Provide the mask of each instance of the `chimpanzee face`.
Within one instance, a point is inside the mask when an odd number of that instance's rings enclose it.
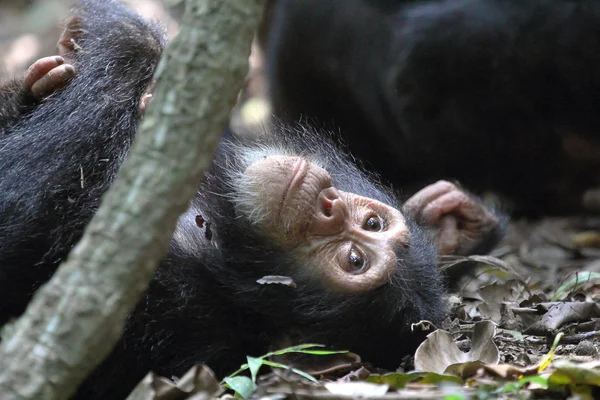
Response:
[[[300,252],[310,260],[310,265],[318,266],[319,271],[313,271],[332,290],[351,293],[365,292],[385,284],[396,266],[396,248],[408,245],[409,231],[404,217],[399,210],[376,200],[336,189],[328,172],[315,163],[300,156],[268,155],[250,164],[236,181],[237,193],[235,199],[240,214],[253,222],[263,234],[279,245],[296,253]]]

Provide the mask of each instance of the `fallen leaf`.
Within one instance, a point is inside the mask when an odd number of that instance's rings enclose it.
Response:
[[[584,232],[579,232],[571,236],[571,242],[574,247],[579,249],[591,247],[596,248],[600,248],[600,232],[596,231],[582,231]]]
[[[444,373],[451,365],[477,361],[489,364],[497,364],[499,357],[499,351],[492,339],[496,332],[496,327],[494,323],[490,321],[481,321],[474,325],[471,341],[471,350],[467,353],[462,352],[454,342],[452,335],[448,331],[438,330],[428,335],[426,340],[419,346],[415,354],[415,368],[421,371],[434,372],[440,374]],[[455,371],[462,367],[453,367]]]
[[[189,370],[183,377],[175,382],[169,379],[150,373],[138,384],[132,393],[128,396],[128,400],[181,400],[193,397],[194,400],[208,400],[219,396],[224,390],[220,385],[211,369],[204,365],[198,365]]]
[[[567,323],[574,322],[578,322],[600,317],[600,309],[597,304],[589,302],[557,302],[555,303],[543,303],[538,305],[538,309],[543,310],[547,307],[547,311],[537,322],[525,329],[524,333],[543,336],[550,334],[555,331],[561,326]]]
[[[500,323],[502,316],[501,309],[503,303],[515,303],[519,301],[519,297],[523,294],[522,286],[517,280],[510,280],[504,283],[496,283],[482,287],[478,292],[484,302],[478,305],[478,308],[482,316],[482,318],[491,320],[496,323]]]
[[[600,361],[598,360],[586,363],[577,364],[567,360],[558,360],[553,365],[554,371],[550,376],[549,381],[554,384],[560,382],[564,385],[566,381],[570,385],[574,384],[579,385],[589,385],[600,386]]]

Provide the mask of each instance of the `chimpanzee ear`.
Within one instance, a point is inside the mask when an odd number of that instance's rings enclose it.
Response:
[[[67,23],[57,43],[57,47],[59,55],[64,55],[69,53],[73,51],[77,51],[81,48],[76,44],[83,32],[80,20],[77,16],[73,16]]]

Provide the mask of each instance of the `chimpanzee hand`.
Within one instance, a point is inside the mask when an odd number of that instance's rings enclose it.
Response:
[[[65,62],[63,56],[77,49],[76,39],[81,32],[81,28],[77,18],[73,17],[67,23],[57,43],[58,55],[42,58],[33,63],[28,70],[25,76],[24,83],[24,89],[37,98],[46,96],[65,86],[75,75],[75,69],[72,65]]]
[[[438,241],[438,247],[441,254],[457,254],[464,255],[487,252],[494,246],[501,237],[503,232],[504,219],[487,208],[478,198],[462,189],[458,186],[446,181],[439,181],[421,190],[404,203],[403,210],[420,224],[439,228]]]
[[[35,61],[29,68],[26,74],[23,82],[25,90],[31,93],[34,97],[39,98],[51,94],[55,91],[65,86],[68,82],[75,74],[75,68],[71,65],[66,63],[62,56],[50,56]]]

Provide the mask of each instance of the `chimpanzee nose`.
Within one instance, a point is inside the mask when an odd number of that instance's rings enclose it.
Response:
[[[344,228],[348,213],[346,204],[340,196],[338,191],[332,186],[321,191],[318,197],[313,225],[313,233],[317,235],[321,235],[325,236],[332,235],[342,232]]]

